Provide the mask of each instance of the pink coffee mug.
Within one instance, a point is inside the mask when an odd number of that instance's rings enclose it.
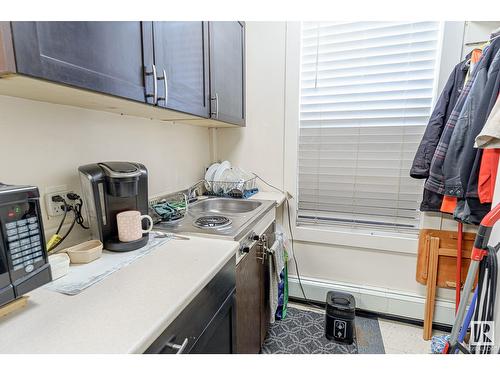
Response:
[[[129,242],[141,239],[143,234],[151,231],[153,227],[153,222],[152,218],[148,215],[143,215],[138,211],[125,211],[117,214],[116,219],[117,219],[118,235],[120,242]],[[142,220],[146,218],[149,222],[149,227],[145,230],[142,229]]]

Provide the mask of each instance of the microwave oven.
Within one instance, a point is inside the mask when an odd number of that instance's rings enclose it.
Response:
[[[40,208],[38,188],[33,186],[21,186],[0,184],[0,306],[7,304],[28,292],[52,280],[47,254],[41,213]]]

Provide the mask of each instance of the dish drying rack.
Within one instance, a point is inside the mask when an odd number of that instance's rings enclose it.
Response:
[[[240,198],[248,198],[257,193],[258,189],[256,183],[257,176],[254,176],[248,179],[244,180],[242,179],[238,181],[225,181],[205,180],[205,187],[206,191],[203,195],[223,197]]]

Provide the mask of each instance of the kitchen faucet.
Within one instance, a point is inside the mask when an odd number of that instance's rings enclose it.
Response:
[[[205,180],[203,179],[201,179],[194,184],[187,188],[187,196],[188,202],[197,197],[197,195],[202,195],[202,191],[200,194],[196,194],[197,189],[203,184],[204,187]],[[194,196],[193,194],[194,192]]]

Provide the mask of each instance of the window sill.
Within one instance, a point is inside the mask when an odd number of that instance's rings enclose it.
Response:
[[[418,240],[418,233],[412,234],[392,232],[384,232],[365,229],[342,228],[330,226],[324,227],[302,225],[294,227],[294,240],[304,242],[354,247],[405,254],[417,254]]]

